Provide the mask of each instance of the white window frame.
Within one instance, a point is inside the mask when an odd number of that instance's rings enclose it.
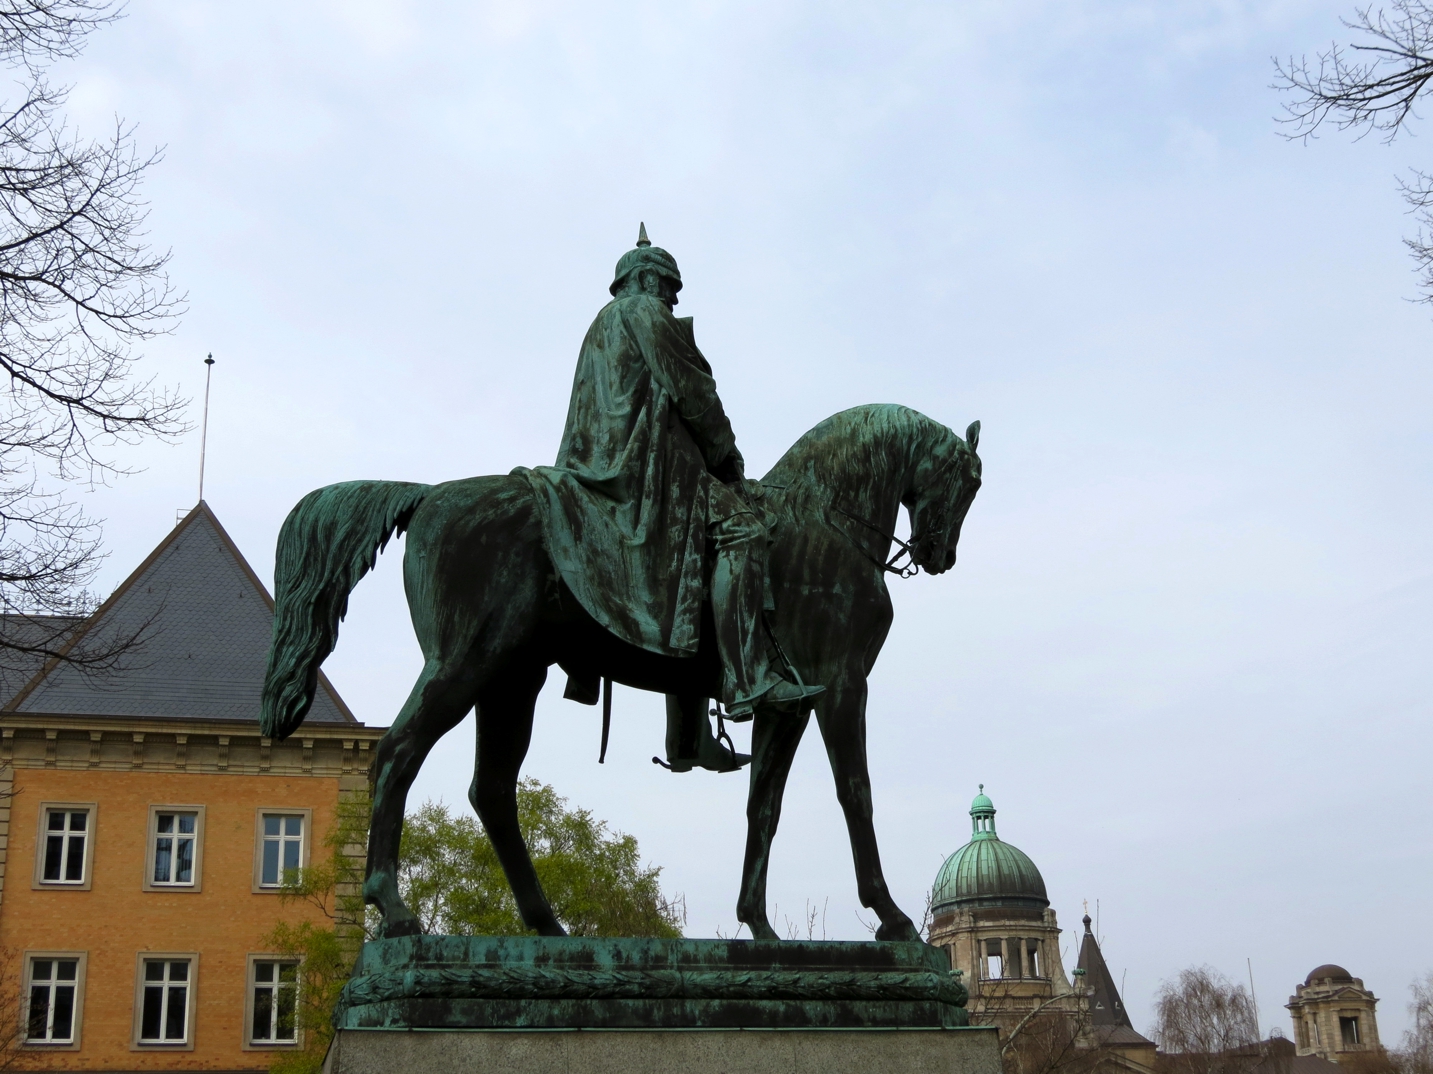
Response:
[[[194,1047],[195,1012],[197,1003],[197,985],[199,970],[199,956],[197,952],[170,952],[140,951],[136,959],[136,980],[131,1051],[192,1051]],[[146,985],[153,986],[156,982],[146,980],[146,966],[155,962],[166,963],[162,985],[165,990],[161,1000],[161,1032],[163,1027],[170,997],[169,964],[182,961],[188,964],[185,1001],[184,1035],[182,1040],[148,1039],[142,1038]]]
[[[242,1049],[248,1051],[275,1051],[300,1049],[303,1041],[303,1030],[300,1022],[298,1000],[302,984],[302,960],[290,955],[270,953],[252,953],[247,956],[246,983],[246,999],[244,1013]],[[257,966],[262,963],[288,963],[296,965],[295,1000],[295,1040],[256,1039],[253,1035],[253,1022],[256,1004],[256,992],[261,983],[257,981]]]
[[[252,890],[257,893],[278,893],[284,891],[283,876],[282,841],[280,847],[278,883],[265,883],[263,875],[265,835],[265,818],[274,816],[302,818],[302,822],[297,868],[308,868],[313,837],[313,823],[312,810],[306,808],[262,807],[256,810],[254,864]]]
[[[81,1045],[87,952],[77,951],[60,951],[28,950],[24,953],[24,971],[22,1001],[22,1022],[20,1042],[22,1048],[46,1051],[78,1051]],[[76,961],[76,973],[70,1038],[61,1041],[29,1038],[29,1011],[33,981],[34,961]],[[51,1018],[53,1011],[54,980],[52,975],[50,1004]]]
[[[36,849],[32,888],[50,890],[89,891],[92,885],[93,861],[97,831],[97,802],[39,802]],[[56,812],[67,813],[61,862],[61,880],[45,880],[45,866],[51,832],[48,826],[50,814]],[[80,880],[67,880],[62,877],[72,849],[71,814],[85,812],[86,816]]]
[[[146,834],[147,839],[142,886],[143,891],[193,893],[202,891],[202,874],[205,820],[205,807],[201,805],[150,805]],[[161,836],[158,829],[160,815],[177,815],[192,814],[195,818],[192,880],[188,882],[160,881],[155,880],[155,867],[158,847],[156,842]]]

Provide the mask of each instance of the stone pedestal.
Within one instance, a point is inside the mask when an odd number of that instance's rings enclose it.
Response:
[[[414,936],[365,943],[334,1015],[337,1029],[524,1030],[570,1029],[711,1030],[879,1029],[886,1030],[958,1028],[966,1025],[966,991],[944,952],[920,942],[762,941],[675,939]]]
[[[799,1074],[1001,1074],[997,1033],[991,1028],[967,1028],[966,991],[944,952],[923,943],[416,936],[366,943],[333,1017],[338,1033],[325,1065],[325,1074]]]
[[[704,1030],[340,1030],[325,1062],[324,1074],[618,1074],[953,1074],[1001,1074],[997,1033],[993,1027],[939,1029]]]

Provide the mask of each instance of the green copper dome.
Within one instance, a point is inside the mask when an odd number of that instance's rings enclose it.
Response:
[[[1043,909],[1049,905],[1043,878],[1029,857],[1015,847],[998,839],[994,826],[995,807],[982,790],[973,801],[970,812],[973,828],[972,840],[950,856],[940,870],[935,881],[932,898],[932,912],[938,914],[954,910],[987,907],[1020,907]]]

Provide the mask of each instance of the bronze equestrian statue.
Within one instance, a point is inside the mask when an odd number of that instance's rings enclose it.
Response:
[[[557,466],[436,484],[350,481],[311,492],[290,512],[277,541],[275,632],[263,695],[262,732],[280,740],[297,730],[311,704],[321,663],[334,648],[349,594],[393,534],[406,532],[405,587],[425,665],[402,710],[377,750],[365,898],[382,912],[381,936],[395,937],[422,931],[397,890],[398,848],[408,788],[431,747],[472,710],[477,711],[477,758],[469,796],[503,865],[525,925],[546,936],[565,934],[542,890],[518,827],[515,786],[530,740],[536,698],[553,663],[568,675],[567,697],[595,704],[601,679],[667,694],[671,766],[728,770],[747,759],[714,741],[705,708],[715,698],[733,719],[754,719],[746,850],[737,913],[756,939],[778,939],[766,915],[766,868],[792,758],[814,709],[848,825],[861,903],[879,916],[878,940],[918,940],[918,931],[889,895],[879,862],[865,749],[866,682],[893,618],[885,574],[942,573],[953,566],[962,523],[981,482],[977,421],[961,436],[905,406],[871,404],[835,414],[804,435],[759,483],[748,481],[708,363],[695,344],[691,320],[672,315],[682,281],[673,257],[648,243],[643,226],[638,246],[620,259],[607,303],[584,339]],[[901,506],[910,513],[910,543],[893,538]],[[911,559],[903,570],[889,551],[894,541]]]

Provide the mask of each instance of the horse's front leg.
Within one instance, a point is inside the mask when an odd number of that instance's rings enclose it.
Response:
[[[397,883],[399,848],[408,789],[433,745],[465,716],[472,705],[471,687],[460,686],[456,676],[437,660],[428,660],[397,719],[379,743],[374,763],[376,769],[368,847],[367,867],[363,891],[365,902],[376,906],[383,917],[378,932],[379,938],[420,934],[423,930],[420,920],[403,903]]]
[[[846,817],[861,904],[875,911],[881,922],[875,934],[878,940],[920,941],[919,933],[909,917],[898,908],[890,894],[882,871],[873,821],[873,809],[865,740],[866,683],[864,677],[853,676],[838,685],[830,686],[818,709],[818,721],[834,776],[838,800]]]
[[[754,940],[775,940],[780,939],[768,920],[766,892],[770,850],[778,824],[784,790],[795,753],[809,721],[809,714],[797,716],[758,710],[754,719],[752,738],[753,747],[747,812],[748,832],[740,894],[737,909],[738,920],[747,925]]]

